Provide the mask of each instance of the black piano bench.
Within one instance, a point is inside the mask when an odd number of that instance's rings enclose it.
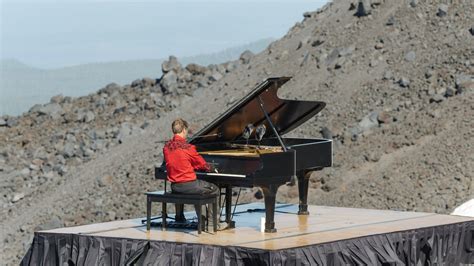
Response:
[[[198,234],[202,234],[201,233],[202,218],[201,210],[203,205],[207,204],[211,204],[213,209],[213,231],[217,233],[217,210],[218,198],[213,195],[203,195],[181,194],[169,192],[161,191],[156,191],[152,192],[146,192],[147,200],[147,231],[151,230],[150,229],[151,219],[151,206],[152,202],[162,202],[162,230],[166,230],[166,220],[167,216],[166,203],[182,204],[197,205],[200,207],[196,210],[198,217]]]

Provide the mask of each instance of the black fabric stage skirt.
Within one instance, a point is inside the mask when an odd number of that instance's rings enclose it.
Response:
[[[474,264],[474,222],[465,222],[369,236],[279,250],[268,250],[231,246],[219,246],[209,245],[108,237],[74,234],[46,233],[39,232],[35,234],[32,245],[20,265],[453,265]]]

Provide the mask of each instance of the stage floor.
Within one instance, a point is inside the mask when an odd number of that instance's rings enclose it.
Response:
[[[254,248],[266,250],[277,250],[307,246],[374,235],[384,234],[465,222],[474,223],[474,218],[427,213],[364,209],[318,206],[309,206],[310,215],[297,215],[297,205],[289,205],[279,204],[276,209],[275,220],[276,233],[264,233],[260,231],[260,222],[265,213],[260,211],[246,212],[250,209],[264,209],[263,203],[253,203],[238,206],[234,218],[236,228],[218,232],[214,234],[204,232],[199,236],[196,230],[176,229],[167,228],[167,231],[162,231],[160,227],[152,227],[148,233],[145,226],[140,219],[133,219],[57,229],[38,232],[38,233],[71,234],[102,237],[125,238],[156,241],[199,244],[218,246],[230,246],[248,248]],[[188,219],[194,217],[195,213],[186,213]],[[158,207],[153,206],[155,214],[159,214]]]

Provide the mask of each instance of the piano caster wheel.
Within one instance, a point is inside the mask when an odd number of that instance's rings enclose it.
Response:
[[[298,215],[309,215],[309,211],[298,211]]]
[[[277,229],[275,228],[271,228],[273,229],[265,229],[265,233],[276,233],[277,231]]]

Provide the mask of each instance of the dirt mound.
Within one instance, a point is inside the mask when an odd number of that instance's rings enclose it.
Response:
[[[458,1],[449,5],[440,5],[425,1],[336,1],[318,11],[305,13],[303,21],[296,23],[283,38],[273,43],[259,55],[244,53],[239,60],[218,66],[203,67],[194,65],[183,67],[172,57],[164,67],[164,76],[158,79],[142,79],[117,90],[113,84],[95,94],[77,99],[54,98],[47,106],[37,106],[21,117],[4,117],[0,119],[2,207],[2,260],[8,263],[17,262],[29,246],[34,230],[141,216],[145,213],[143,192],[161,186],[152,177],[154,165],[161,162],[161,140],[169,138],[169,124],[175,117],[185,117],[198,128],[205,125],[252,89],[254,85],[271,76],[290,76],[294,77],[282,88],[282,97],[321,100],[328,106],[317,116],[290,134],[301,137],[331,137],[334,141],[334,166],[314,175],[311,181],[310,204],[450,213],[457,205],[474,197],[474,130],[472,124],[474,113],[474,37],[472,31],[474,23],[474,2]],[[296,187],[281,186],[277,200],[284,202],[297,202]],[[243,201],[253,201],[256,189],[244,191]]]

